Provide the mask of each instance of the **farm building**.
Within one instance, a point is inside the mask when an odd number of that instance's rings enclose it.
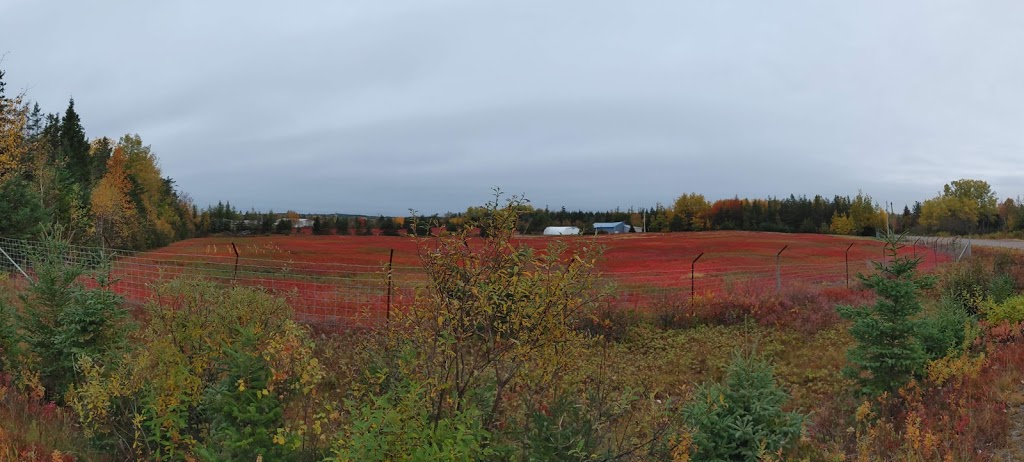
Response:
[[[314,220],[305,218],[301,218],[294,220],[292,220],[292,224],[293,228],[309,228],[313,226]],[[274,224],[275,228],[284,218],[275,221]]]
[[[576,235],[581,234],[580,228],[572,226],[549,226],[544,229],[543,235]]]
[[[628,233],[630,225],[624,222],[620,222],[608,223],[594,223],[593,227],[594,227],[595,232],[604,232],[610,234]]]

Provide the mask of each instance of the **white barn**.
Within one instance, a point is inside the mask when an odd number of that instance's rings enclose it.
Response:
[[[543,234],[548,236],[563,235],[577,235],[581,234],[581,229],[577,227],[571,226],[549,226],[544,229]]]

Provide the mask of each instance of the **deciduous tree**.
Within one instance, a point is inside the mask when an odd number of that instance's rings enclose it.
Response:
[[[680,217],[685,224],[683,229],[701,230],[708,229],[707,217],[707,213],[710,209],[710,205],[703,195],[695,193],[683,194],[676,199],[673,206],[673,214]]]
[[[944,185],[942,193],[936,197],[922,203],[920,223],[933,230],[962,234],[991,231],[998,219],[998,209],[996,196],[987,182],[981,180],[961,179]]]
[[[26,143],[24,137],[26,129],[28,111],[21,95],[10,99],[4,95],[3,86],[5,85],[3,81],[4,72],[0,69],[0,182],[8,179],[20,170],[26,154]]]
[[[121,148],[116,148],[109,160],[105,175],[101,178],[92,192],[90,201],[96,233],[107,246],[115,248],[130,248],[139,238],[135,235],[138,233],[137,210],[130,197],[132,186],[126,171],[126,159]]]

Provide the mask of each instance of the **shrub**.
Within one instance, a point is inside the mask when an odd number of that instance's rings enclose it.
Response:
[[[550,406],[544,402],[531,403],[525,428],[522,436],[523,444],[520,460],[543,461],[561,461],[565,462],[594,460],[597,456],[599,440],[599,425],[584,404],[566,395],[561,395]]]
[[[61,236],[63,230],[58,227],[45,232],[39,245],[41,249],[30,256],[32,268],[36,278],[20,296],[22,308],[17,317],[19,340],[25,344],[31,366],[39,372],[42,383],[51,397],[60,398],[76,378],[75,365],[79,357],[88,356],[98,361],[106,361],[121,353],[126,344],[126,334],[132,327],[127,310],[122,308],[122,297],[107,289],[110,282],[102,272],[104,264],[97,265],[98,269],[90,270],[85,263],[71,255],[70,243]],[[94,288],[87,287],[86,282],[91,279]]]
[[[1004,323],[1013,324],[1024,322],[1024,295],[1018,295],[1006,299],[1000,303],[993,301],[989,301],[983,304],[982,311],[986,320],[993,324],[1000,324]]]
[[[18,338],[17,327],[14,321],[17,313],[13,306],[9,305],[5,300],[0,299],[0,372],[13,372],[18,357],[21,355],[21,348]]]
[[[997,303],[1001,302],[1014,295],[1016,290],[1014,278],[1007,274],[998,274],[991,279],[987,292],[990,298]]]
[[[975,314],[979,312],[981,305],[988,295],[989,289],[992,285],[992,273],[980,259],[970,259],[949,265],[942,274],[939,284],[939,288],[942,296],[956,301],[966,308],[970,313]]]
[[[944,297],[938,304],[936,312],[931,316],[922,319],[918,334],[925,352],[930,359],[936,359],[952,354],[957,354],[963,350],[966,345],[965,339],[969,339],[968,332],[973,332],[976,328],[976,321],[959,302]]]
[[[361,462],[386,461],[476,461],[493,455],[493,451],[486,446],[490,434],[483,428],[481,411],[471,405],[442,419],[435,419],[431,416],[432,400],[429,389],[414,382],[406,382],[382,395],[361,403],[350,401],[347,406],[351,415],[351,421],[332,449],[333,457],[327,460],[340,462],[357,461]]]
[[[729,366],[723,383],[704,384],[700,386],[693,401],[683,409],[683,419],[693,429],[692,443],[695,448],[694,460],[703,461],[732,460],[757,461],[768,455],[775,454],[787,447],[800,435],[805,417],[799,413],[783,411],[783,406],[788,399],[788,394],[777,385],[771,365],[762,358],[750,354],[746,355],[737,353]]]
[[[493,431],[506,412],[511,398],[528,399],[523,390],[542,390],[559,382],[573,361],[564,354],[565,349],[580,342],[581,335],[577,328],[593,300],[596,277],[593,267],[600,250],[593,248],[570,248],[562,241],[555,241],[543,252],[513,241],[520,214],[526,204],[522,198],[513,197],[500,205],[499,196],[483,208],[480,221],[470,223],[454,236],[420,241],[421,256],[429,281],[428,290],[392,321],[390,333],[396,341],[416,355],[407,373],[418,383],[433,389],[432,418],[436,421],[464,408],[475,397],[486,391],[488,404],[483,409],[484,428]],[[486,237],[478,241],[469,235],[474,228],[487,230]]]
[[[204,443],[196,451],[207,460],[257,460],[258,455],[268,460],[287,461],[293,454],[283,445],[285,441],[276,435],[284,426],[284,407],[276,390],[272,394],[273,384],[272,371],[269,364],[258,353],[257,337],[251,328],[242,328],[239,333],[237,345],[223,348],[225,372],[219,381],[206,389],[199,408],[209,421],[209,432]]]
[[[158,288],[156,300],[148,306],[149,323],[140,335],[143,347],[131,351],[113,365],[97,364],[86,355],[77,365],[86,379],[69,391],[68,402],[80,416],[82,427],[99,443],[112,451],[142,459],[185,460],[205,451],[208,458],[218,459],[268,450],[266,455],[297,451],[307,441],[314,443],[322,436],[322,418],[288,410],[294,407],[310,408],[314,390],[323,376],[306,329],[289,320],[290,312],[282,300],[249,288],[224,288],[214,284],[179,279]],[[267,450],[267,433],[281,447]],[[283,409],[283,421],[277,416],[277,408]],[[272,422],[272,428],[255,428]]]
[[[582,317],[579,321],[577,329],[583,332],[596,336],[601,336],[608,341],[622,341],[627,335],[631,328],[645,322],[645,318],[643,314],[635,310],[627,308],[604,307],[591,313],[587,316]]]
[[[858,343],[848,350],[848,359],[855,366],[848,369],[848,375],[861,383],[863,392],[875,395],[885,392],[894,393],[916,373],[921,371],[927,359],[924,348],[918,334],[921,322],[915,318],[922,308],[918,298],[919,291],[934,284],[934,278],[917,275],[918,258],[898,255],[901,237],[890,232],[886,237],[886,251],[890,258],[888,263],[875,263],[877,273],[869,276],[857,274],[863,285],[877,292],[878,299],[874,305],[860,307],[842,306],[837,309],[843,318],[852,321],[849,331]]]

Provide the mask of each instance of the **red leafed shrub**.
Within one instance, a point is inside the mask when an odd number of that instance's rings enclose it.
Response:
[[[105,460],[99,455],[91,453],[85,439],[76,426],[76,419],[72,413],[59,407],[55,403],[38,399],[18,390],[18,386],[12,383],[10,374],[0,373],[0,460],[7,461],[50,462],[54,461],[69,462],[80,460],[75,454],[87,460]]]
[[[730,325],[751,321],[762,325],[793,329],[802,333],[813,333],[835,325],[840,320],[835,308],[838,304],[858,304],[870,302],[874,296],[866,291],[808,285],[789,286],[781,294],[737,291],[721,294],[710,294],[694,297],[693,301],[680,306],[655,310],[660,324],[667,328],[684,328],[696,325]]]
[[[857,454],[859,460],[945,460],[984,461],[991,460],[997,449],[1006,446],[1010,427],[1008,410],[1010,406],[1017,407],[1024,405],[1024,391],[1020,388],[1024,380],[1024,342],[1008,339],[1004,325],[989,329],[966,353],[948,356],[931,362],[922,381],[913,381],[902,388],[895,397],[885,394],[874,400],[865,402],[853,413],[856,436],[854,440],[846,439],[846,452]],[[831,421],[826,423],[835,427],[843,422]]]

